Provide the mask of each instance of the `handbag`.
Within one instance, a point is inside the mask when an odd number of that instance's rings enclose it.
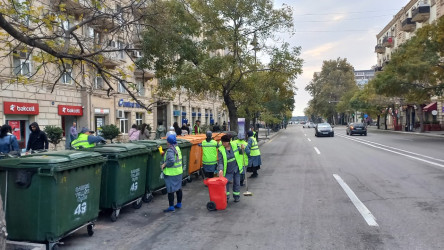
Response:
[[[20,156],[20,151],[15,151],[13,150],[12,141],[12,135],[10,135],[9,146],[10,150],[8,154],[15,156]]]

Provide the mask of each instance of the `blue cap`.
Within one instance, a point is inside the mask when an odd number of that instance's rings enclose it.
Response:
[[[176,144],[176,135],[172,135],[174,134],[170,135],[167,137],[167,142],[173,145]]]

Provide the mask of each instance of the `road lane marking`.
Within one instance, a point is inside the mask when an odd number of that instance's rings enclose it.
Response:
[[[430,158],[438,161],[442,161],[442,160],[418,154],[411,152],[408,154],[401,153],[399,152],[378,146],[362,141],[345,137],[343,137],[349,140],[355,141],[372,147],[383,150],[400,155],[404,156],[420,161],[443,168],[444,168],[444,165],[438,163],[423,159],[410,155],[409,154],[413,154],[421,156],[425,158]]]
[[[376,221],[376,219],[366,206],[362,203],[353,191],[343,180],[339,175],[335,174],[333,174],[333,176],[336,180],[338,183],[343,189],[354,205],[363,217],[369,226],[379,227],[379,226]]]
[[[424,158],[426,158],[437,161],[442,162],[444,162],[444,160],[436,158],[435,158],[417,153],[393,147],[382,144],[375,142],[370,141],[358,138],[350,138],[346,136],[343,136],[343,137],[347,139],[356,141],[360,142],[361,141],[370,143],[395,150],[396,150],[407,153],[411,155],[415,155],[420,156]],[[341,136],[343,135],[339,135]]]
[[[310,142],[311,142],[311,139],[309,138],[306,139]]]
[[[305,133],[304,136],[307,136]]]
[[[321,154],[321,153],[317,147],[314,147],[314,148],[317,153],[317,154]]]

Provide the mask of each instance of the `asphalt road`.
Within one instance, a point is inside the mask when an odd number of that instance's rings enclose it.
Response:
[[[184,187],[184,208],[174,213],[165,214],[161,211],[167,206],[167,196],[157,195],[152,202],[137,210],[130,207],[123,209],[117,222],[111,223],[106,213],[100,216],[93,237],[87,237],[86,228],[67,238],[61,249],[440,249],[444,248],[444,157],[444,139],[410,135],[369,132],[368,136],[345,136],[345,128],[335,128],[335,137],[318,138],[314,136],[314,129],[303,128],[299,125],[293,125],[282,131],[274,138],[261,146],[263,165],[258,178],[249,180],[250,189],[253,193],[252,197],[242,197],[239,203],[230,202],[226,211],[209,212],[205,207],[209,199],[207,189],[199,178]]]

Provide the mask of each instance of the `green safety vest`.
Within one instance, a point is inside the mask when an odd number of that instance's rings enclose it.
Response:
[[[171,167],[165,167],[163,171],[164,174],[170,176],[174,176],[179,175],[183,173],[182,162],[182,156],[180,148],[177,145],[175,148],[178,154],[176,155],[175,156],[175,161],[173,166]],[[165,151],[164,158],[164,162],[166,162],[167,151]]]
[[[75,149],[79,149],[81,147],[86,148],[90,148],[95,147],[95,145],[94,143],[90,144],[88,141],[88,135],[81,133],[76,140],[75,140],[71,142],[71,146],[75,148]]]
[[[240,173],[244,172],[243,171],[243,161],[242,157],[239,153],[239,150],[237,144],[234,142],[230,142],[231,147],[234,152],[235,158],[229,159],[227,161],[227,158],[226,151],[224,146],[219,147],[219,151],[221,152],[223,158],[224,168],[223,172],[224,176],[226,175],[227,163],[230,162],[236,161],[239,168]]]
[[[195,129],[197,126],[197,130],[198,132],[196,133],[200,134],[200,128],[199,125],[198,127],[196,123],[193,127],[192,131],[192,135],[195,135]]]
[[[217,151],[218,143],[214,140],[210,140],[212,141],[208,142],[205,140],[203,141],[202,142],[202,153],[203,151],[202,158],[202,163],[206,165],[213,165],[217,164]]]
[[[244,159],[243,160],[245,164],[244,165],[244,166],[248,166],[248,157],[245,151],[244,151],[243,155]],[[245,145],[246,148],[248,144],[246,141],[238,139],[239,140],[234,141],[239,145],[241,145],[241,144]]]
[[[252,140],[252,144],[250,150],[250,156],[258,156],[260,155],[260,151],[258,146],[257,141],[254,137],[250,137]]]
[[[256,137],[256,133],[257,132],[253,131],[253,137]]]

